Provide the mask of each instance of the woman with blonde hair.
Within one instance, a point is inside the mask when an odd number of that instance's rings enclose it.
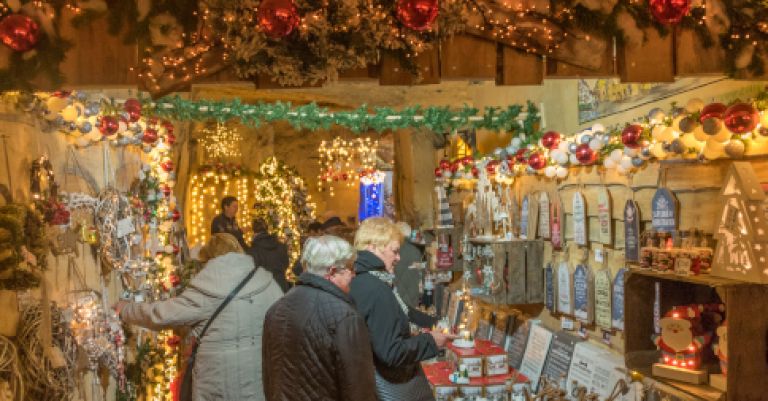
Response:
[[[255,267],[252,258],[244,252],[237,239],[232,234],[218,233],[213,235],[209,241],[200,251],[200,259],[207,264],[191,281],[179,296],[167,300],[150,303],[136,303],[120,302],[116,308],[123,321],[156,330],[175,327],[190,327],[197,340],[196,356],[192,371],[191,399],[197,401],[219,401],[265,400],[262,382],[262,338],[264,317],[268,308],[282,296],[282,291],[269,272],[262,268]]]
[[[374,357],[376,388],[379,401],[394,401],[398,400],[421,401],[435,400],[430,388],[419,362],[435,357],[439,350],[452,336],[436,332],[415,334],[417,327],[429,328],[434,324],[435,319],[407,305],[393,289],[394,269],[399,257],[399,250],[403,237],[400,229],[388,218],[369,218],[362,222],[356,233],[354,244],[358,252],[355,267],[356,276],[351,283],[350,295],[364,319],[368,328]]]

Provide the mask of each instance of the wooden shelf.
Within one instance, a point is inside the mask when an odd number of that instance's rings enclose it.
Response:
[[[689,276],[677,275],[673,273],[662,273],[652,270],[629,266],[629,272],[632,274],[637,274],[660,279],[703,285],[711,287],[731,286],[738,285],[749,285],[754,283],[752,283],[714,276],[708,274],[700,275],[693,275]]]
[[[644,375],[643,383],[652,384],[656,387],[665,392],[686,401],[690,400],[695,401],[701,400],[708,401],[726,401],[726,393],[713,387],[706,385],[699,385],[681,382],[669,379],[652,376],[650,369],[636,369],[636,371]]]

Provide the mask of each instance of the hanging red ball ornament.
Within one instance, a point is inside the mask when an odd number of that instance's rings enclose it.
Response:
[[[525,156],[526,150],[525,148],[518,150],[515,155],[515,160],[519,163],[525,163],[527,159],[526,154]]]
[[[450,166],[450,171],[455,174],[458,170],[459,168],[459,164],[457,163],[452,163]]]
[[[561,140],[561,134],[555,131],[547,131],[542,137],[541,141],[543,146],[548,149],[553,150],[557,148]]]
[[[634,149],[640,147],[640,139],[642,135],[643,130],[642,126],[636,124],[632,124],[624,128],[621,135],[621,141],[626,147]]]
[[[31,50],[37,45],[39,38],[39,26],[34,20],[27,16],[19,14],[12,14],[0,20],[0,40],[7,46],[17,52],[25,52]]]
[[[596,159],[596,155],[593,149],[589,147],[589,144],[582,144],[577,147],[575,154],[576,159],[582,164],[586,165],[594,163],[595,159]]]
[[[489,175],[494,175],[496,172],[497,165],[498,163],[491,162],[486,165],[486,170],[488,174]]]
[[[181,214],[179,210],[178,209],[174,209],[172,213],[172,219],[175,223],[177,221],[181,218]]]
[[[99,123],[98,127],[103,136],[109,136],[113,135],[118,132],[119,127],[119,123],[117,119],[113,116],[102,116]]]
[[[469,165],[474,163],[474,160],[472,156],[464,156],[466,157],[462,158],[462,163],[466,165]]]
[[[474,165],[471,169],[471,173],[474,177],[478,177],[479,175],[479,169],[475,166]]]
[[[439,168],[445,170],[449,169],[451,165],[450,161],[449,161],[445,159],[441,159],[439,163]]]
[[[545,157],[541,153],[535,152],[529,156],[527,161],[529,166],[535,170],[540,170],[546,167],[547,162]]]
[[[725,112],[723,117],[723,121],[728,130],[737,134],[741,134],[752,131],[758,124],[760,118],[756,109],[750,103],[738,103],[729,107]]]
[[[133,111],[141,111],[142,107],[140,101],[134,98],[130,98],[125,101],[123,106],[124,110],[128,112]]]
[[[167,172],[171,172],[173,170],[174,166],[173,162],[171,160],[167,160],[163,162],[160,165],[163,170]]]
[[[437,167],[436,169],[435,167],[434,173],[436,178],[441,178],[443,170],[439,167]]]
[[[128,121],[133,122],[138,122],[141,117],[141,111],[139,110],[129,110],[126,112],[128,116]]]
[[[257,16],[258,24],[264,34],[274,39],[278,39],[287,36],[299,25],[300,19],[296,5],[290,0],[264,0],[258,5]]]
[[[144,132],[142,137],[142,141],[147,144],[152,144],[156,142],[158,138],[158,136],[157,131],[153,128],[147,128]]]
[[[398,19],[408,28],[419,31],[430,29],[438,14],[439,8],[439,4],[438,0],[398,0],[396,7]]]
[[[705,120],[712,118],[722,119],[724,114],[727,109],[727,106],[721,103],[712,103],[703,107],[700,113],[699,121],[703,124]]]
[[[649,5],[650,11],[654,18],[659,22],[666,25],[677,25],[690,10],[691,0],[649,0]]]
[[[166,184],[163,184],[161,188],[164,195],[166,197],[170,196],[170,195],[172,191],[171,187]]]

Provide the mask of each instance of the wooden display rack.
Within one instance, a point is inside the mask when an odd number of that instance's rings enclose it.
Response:
[[[768,376],[768,345],[766,335],[768,331],[768,319],[764,319],[764,309],[768,302],[768,285],[755,284],[706,275],[698,276],[679,276],[632,268],[626,275],[625,304],[625,339],[626,363],[628,368],[650,376],[652,365],[659,360],[659,354],[651,338],[653,331],[655,284],[660,283],[662,313],[673,306],[697,303],[724,302],[729,329],[728,351],[729,365],[725,392],[710,385],[697,385],[654,377],[651,379],[674,389],[688,399],[695,400],[747,401],[768,400],[765,381]],[[711,361],[715,366],[718,361]]]
[[[511,305],[534,304],[542,304],[544,300],[544,282],[543,257],[544,244],[542,240],[489,240],[474,238],[470,238],[470,243],[490,245],[494,253],[494,271],[502,274],[504,283],[503,288],[498,293],[488,296],[478,296],[477,298],[491,304],[506,304]]]

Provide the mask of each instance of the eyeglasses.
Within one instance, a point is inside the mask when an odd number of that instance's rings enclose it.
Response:
[[[342,266],[335,266],[333,267],[334,271],[334,273],[340,273],[346,271],[353,275],[355,274],[354,265],[355,264],[350,263]]]

